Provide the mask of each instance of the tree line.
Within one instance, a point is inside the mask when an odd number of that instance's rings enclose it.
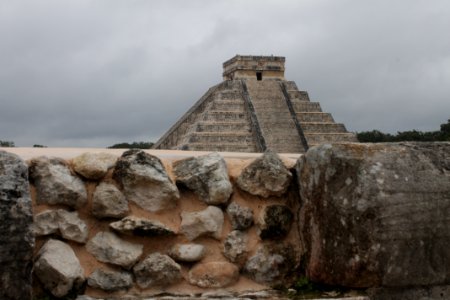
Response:
[[[366,131],[355,133],[359,142],[367,142],[371,143],[390,142],[413,141],[425,141],[429,142],[434,141],[450,141],[450,119],[445,123],[440,125],[440,130],[425,132],[414,130],[399,132],[395,134],[384,133],[378,130]],[[131,143],[124,142],[115,144],[106,148],[113,149],[149,149],[155,144],[152,142],[135,141]],[[0,140],[0,147],[15,147],[15,143],[12,141]],[[35,144],[33,147],[45,147],[47,146]]]
[[[389,142],[412,141],[420,141],[424,142],[439,141],[450,141],[450,119],[445,123],[440,125],[440,130],[434,131],[425,132],[414,130],[399,132],[395,134],[384,133],[378,130],[359,132],[356,133],[359,142],[368,142],[372,143]]]

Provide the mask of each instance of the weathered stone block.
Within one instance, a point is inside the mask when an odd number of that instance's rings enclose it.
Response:
[[[224,256],[232,262],[237,264],[242,267],[247,258],[248,251],[247,250],[247,245],[248,239],[246,234],[239,230],[235,230],[230,232],[226,238],[223,245],[223,252]]]
[[[139,150],[129,150],[122,154],[116,164],[113,175],[114,179],[122,185],[127,199],[132,201],[144,209],[153,212],[173,208],[176,204],[176,202],[179,197],[179,192],[176,186],[171,180],[167,174],[165,169],[160,159],[156,157]]]
[[[264,197],[277,196],[282,196],[287,190],[292,179],[292,174],[285,166],[277,154],[271,151],[266,151],[262,156],[254,161],[241,172],[236,181],[239,188],[252,194]]]
[[[92,214],[98,218],[121,218],[126,216],[129,210],[128,203],[127,199],[120,190],[110,183],[102,182],[97,186],[93,195]]]
[[[0,299],[15,299],[19,300],[31,298],[31,279],[32,259],[34,244],[34,238],[32,228],[33,221],[28,179],[28,167],[19,157],[13,154],[0,150],[0,266]]]
[[[78,208],[86,204],[87,200],[87,194],[85,186],[82,180],[76,176],[72,175],[70,170],[65,161],[57,158],[38,157],[31,160],[29,169],[30,181],[35,185],[37,194],[37,204],[61,204],[69,206],[69,207]]]
[[[164,236],[175,235],[174,231],[165,225],[158,221],[132,216],[130,216],[118,221],[110,224],[110,228],[116,231],[121,233],[130,235],[147,236]]]
[[[169,252],[168,255],[174,259],[174,260],[184,262],[195,262],[200,260],[204,257],[206,253],[206,249],[204,245],[191,243],[189,244],[177,244],[172,247]]]
[[[101,269],[97,269],[88,277],[88,284],[89,286],[107,291],[115,291],[130,288],[133,284],[133,278],[131,273],[124,271],[116,271]]]
[[[303,202],[300,217],[300,225],[305,254],[308,275],[311,280],[327,284],[361,288],[365,287],[388,286],[399,287],[450,284],[450,220],[450,143],[400,143],[398,144],[368,144],[324,145],[312,148],[299,160],[297,165],[301,197]]]
[[[206,263],[201,263],[196,265],[189,271],[188,278],[189,283],[200,287],[207,288],[219,288],[228,286],[234,283],[238,280],[239,274],[239,270],[237,266],[228,262],[210,262]]]
[[[200,236],[211,236],[217,239],[220,239],[224,220],[224,216],[222,210],[217,207],[213,206],[208,206],[207,208],[201,211],[195,212],[184,212],[180,215],[182,219],[180,227],[180,232],[184,234],[191,241],[195,239]]]
[[[110,263],[116,265],[129,269],[136,263],[143,252],[143,245],[131,243],[120,238],[112,232],[99,232],[87,243],[86,248],[96,259],[102,262]]]
[[[84,271],[78,259],[70,246],[61,241],[50,239],[42,247],[39,252],[34,267],[34,271],[36,275],[43,284],[45,288],[49,290],[55,297],[62,297],[68,294],[71,290],[80,288],[85,279],[84,276]]]
[[[108,171],[108,169],[112,168],[117,160],[117,156],[109,153],[83,153],[72,160],[73,169],[79,174],[85,178],[92,180],[98,180],[104,177]]]
[[[230,219],[231,224],[233,229],[236,230],[245,230],[253,225],[254,220],[253,219],[253,212],[251,208],[247,207],[243,207],[234,202],[227,206],[226,211]]]
[[[218,153],[212,153],[207,155],[196,157],[192,157],[177,161],[173,164],[176,180],[195,192],[205,203],[212,205],[227,203],[232,193],[232,186],[229,180],[227,168],[225,161]]]
[[[294,219],[294,216],[292,212],[287,206],[283,205],[267,205],[261,212],[260,217],[258,221],[259,231],[259,236],[263,239],[280,239],[286,236],[291,228],[292,223]]]
[[[272,285],[283,284],[284,286],[288,286],[296,276],[296,272],[299,262],[298,254],[294,249],[293,245],[287,244],[265,244],[260,246],[254,255],[247,260],[244,269],[245,274],[257,282],[264,284],[268,284]]]
[[[136,281],[139,287],[144,288],[157,285],[164,286],[169,285],[176,282],[182,278],[181,273],[181,267],[172,259],[169,256],[162,254],[156,252],[149,255],[142,261],[136,265],[133,269],[133,271],[136,277]]]

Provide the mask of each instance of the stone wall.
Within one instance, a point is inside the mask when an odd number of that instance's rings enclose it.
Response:
[[[333,287],[337,290],[355,289],[374,300],[405,299],[450,299],[450,143],[400,143],[396,144],[327,144],[313,147],[298,160],[268,152],[255,158],[223,157],[216,153],[189,157],[152,155],[153,151],[91,152],[58,158],[30,155],[26,163],[16,155],[0,151],[1,275],[1,299],[30,299],[32,267],[34,296],[38,298],[48,295],[65,299],[116,299],[157,295],[200,296],[240,296],[247,299],[276,297],[260,292],[278,285],[287,287],[300,276],[306,275],[311,282]],[[43,153],[51,154],[52,149],[38,149]]]
[[[38,156],[28,161],[33,202],[36,245],[34,256],[34,290],[36,295],[52,294],[57,297],[69,297],[79,294],[93,297],[148,296],[166,293],[177,295],[196,295],[224,289],[229,293],[255,292],[267,289],[276,284],[286,284],[294,277],[299,260],[297,214],[299,207],[298,193],[292,172],[286,166],[293,168],[296,160],[286,159],[284,164],[277,155],[269,152],[259,159],[223,159],[218,153],[181,159],[161,159],[142,151],[127,151],[119,157],[105,153],[87,153],[68,160]]]

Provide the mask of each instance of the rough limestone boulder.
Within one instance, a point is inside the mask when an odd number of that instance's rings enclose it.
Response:
[[[225,161],[218,153],[212,153],[207,155],[196,157],[192,157],[177,161],[173,163],[173,170],[176,177],[176,182],[184,185],[195,192],[205,203],[212,205],[227,203],[232,193],[232,186],[229,180],[227,168]]]
[[[80,219],[77,212],[69,212],[62,209],[56,210],[48,210],[37,214],[34,218],[34,231],[36,236],[40,236],[57,233],[65,239],[75,241],[79,243],[86,243],[88,236],[88,228],[86,223]]]
[[[235,230],[230,232],[226,238],[223,245],[223,251],[224,256],[232,262],[238,264],[239,266],[243,266],[247,258],[248,251],[247,250],[247,245],[248,239],[246,234],[239,230]]]
[[[267,205],[261,212],[260,217],[258,221],[259,231],[259,236],[263,239],[278,239],[282,238],[286,236],[290,230],[294,217],[293,213],[287,206],[283,205]]]
[[[123,234],[143,236],[164,236],[175,235],[174,231],[165,225],[158,221],[149,219],[141,218],[134,216],[124,217],[121,221],[114,222],[109,225],[112,229],[118,232]]]
[[[179,265],[172,259],[169,256],[156,252],[149,255],[142,261],[136,265],[133,269],[136,279],[138,286],[142,288],[146,288],[152,286],[164,286],[169,285],[178,281],[182,278],[181,273],[181,266]]]
[[[245,230],[253,225],[254,220],[253,216],[253,212],[251,208],[247,207],[243,207],[239,205],[235,202],[233,202],[227,207],[226,211],[230,219],[231,224],[233,229],[236,230]]]
[[[72,159],[72,164],[74,171],[82,176],[87,179],[92,180],[97,180],[101,179],[105,176],[109,169],[113,167],[118,157],[115,155],[108,153],[84,153]]]
[[[446,284],[450,284],[450,221],[450,143],[400,143],[398,144],[365,144],[323,145],[311,148],[298,162],[298,168],[300,191],[303,204],[300,215],[302,243],[305,247],[307,274],[313,281],[329,284],[360,288],[382,286],[402,287]]]
[[[110,292],[120,290],[127,289],[133,286],[133,278],[131,273],[124,271],[117,271],[101,269],[96,269],[88,278],[87,282],[90,287],[99,289]]]
[[[85,186],[82,180],[76,176],[72,175],[70,170],[66,163],[61,159],[55,158],[39,157],[31,160],[29,169],[30,181],[36,188],[38,204],[61,204],[75,208],[79,208],[86,204],[87,200],[87,194]]]
[[[239,188],[251,194],[264,197],[266,198],[272,196],[281,196],[286,193],[292,179],[292,174],[285,166],[278,155],[271,151],[266,151],[261,157],[256,159],[240,173],[236,181]]]
[[[156,157],[139,150],[130,150],[123,153],[117,162],[113,174],[113,178],[123,186],[124,193],[128,200],[131,200],[144,209],[153,212],[169,209],[174,207],[179,197],[179,192],[176,186],[169,177],[160,159]]]
[[[190,284],[198,286],[204,288],[220,288],[228,286],[234,283],[238,280],[239,276],[239,270],[237,266],[228,262],[208,262],[206,263],[201,263],[196,265],[189,271],[188,276],[188,280]]]
[[[129,269],[138,261],[143,252],[143,245],[131,243],[120,238],[112,232],[99,232],[87,243],[86,247],[89,253],[90,253],[99,261],[113,264]]]
[[[258,283],[274,285],[280,284],[287,285],[296,277],[296,272],[299,262],[298,253],[294,250],[294,246],[289,244],[265,244],[260,246],[254,255],[247,260],[244,269],[244,273],[249,277]]]
[[[84,271],[78,259],[70,246],[61,241],[50,239],[43,245],[38,254],[34,267],[34,272],[45,288],[51,292],[55,297],[62,297],[68,294],[70,291],[79,289],[85,280],[84,275]]]
[[[209,206],[204,210],[196,212],[181,212],[181,221],[180,232],[182,233],[191,241],[195,239],[200,236],[212,236],[213,238],[220,239],[222,233],[222,229],[224,221],[224,216],[222,210],[217,207],[213,206]]]
[[[190,243],[188,244],[176,244],[169,250],[168,255],[176,261],[185,262],[195,262],[199,261],[204,257],[206,253],[206,247],[200,244]]]
[[[125,196],[116,186],[110,183],[102,182],[97,186],[93,195],[92,208],[92,214],[98,218],[121,218],[126,216],[129,211],[128,202]]]
[[[0,299],[31,299],[31,280],[32,258],[34,246],[34,238],[32,230],[33,219],[31,202],[28,179],[28,167],[18,156],[4,151],[0,151],[0,266]]]

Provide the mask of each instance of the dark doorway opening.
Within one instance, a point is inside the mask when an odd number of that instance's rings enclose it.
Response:
[[[262,79],[262,72],[256,72],[256,76],[258,81],[261,81]]]

